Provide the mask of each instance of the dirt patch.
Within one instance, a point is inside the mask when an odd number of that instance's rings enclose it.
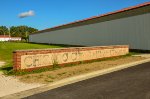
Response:
[[[29,84],[21,82],[15,77],[11,76],[13,77],[8,76],[10,77],[0,74],[0,98],[7,95],[16,93],[22,91],[28,90],[34,88],[42,86],[44,84],[33,84],[35,83]]]
[[[30,74],[22,76],[19,76],[20,81],[27,83],[40,83],[45,84],[53,82],[69,77],[78,75],[94,71],[105,69],[113,67],[120,65],[129,63],[137,61],[146,59],[146,58],[138,56],[130,56],[126,57],[118,58],[115,59],[103,61],[91,63],[85,64],[75,65],[77,66],[65,67],[57,70],[49,71],[45,72],[36,74]]]

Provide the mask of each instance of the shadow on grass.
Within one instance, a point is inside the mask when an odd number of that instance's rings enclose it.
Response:
[[[8,62],[8,63],[1,67],[0,66],[0,71],[1,71],[5,74],[10,73],[8,72],[13,71],[13,65],[12,67],[11,63]]]
[[[0,71],[9,71],[13,70],[13,67],[2,67],[1,66]]]
[[[72,47],[85,47],[87,46],[79,45],[75,45],[63,44],[59,44],[47,43],[41,43],[29,42],[31,44],[39,44],[46,45],[59,46],[64,48],[65,46],[65,48]]]

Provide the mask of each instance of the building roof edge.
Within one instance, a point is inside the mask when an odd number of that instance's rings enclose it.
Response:
[[[82,22],[94,19],[106,16],[118,13],[124,12],[130,10],[139,8],[145,6],[150,5],[150,2],[145,2],[145,3],[134,6],[133,6],[119,10],[112,12],[111,12],[104,14],[96,16],[95,16],[81,20],[75,21],[70,23],[64,24],[50,28],[49,28],[35,32],[29,35],[31,35],[38,34],[45,31],[49,31],[53,29],[58,28],[60,27],[69,25]]]

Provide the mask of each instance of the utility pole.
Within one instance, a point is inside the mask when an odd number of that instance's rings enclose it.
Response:
[[[28,34],[27,30],[25,36],[26,38],[26,42],[28,42]]]
[[[5,36],[5,31],[3,31],[4,33],[4,38]]]
[[[4,43],[6,39],[5,36],[5,31],[3,31],[4,33]]]
[[[10,27],[8,27],[9,38],[10,37],[11,37],[10,31]]]
[[[11,27],[8,27],[9,39],[10,41],[11,39],[10,28]]]

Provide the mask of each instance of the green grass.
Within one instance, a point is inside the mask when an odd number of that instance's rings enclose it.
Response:
[[[6,62],[6,65],[0,68],[0,70],[7,71],[11,70],[12,68],[12,57],[13,51],[17,50],[21,50],[34,49],[38,49],[53,48],[61,48],[62,46],[49,45],[43,44],[37,44],[25,43],[21,43],[17,42],[19,43],[13,42],[0,42],[0,61],[2,61]]]

